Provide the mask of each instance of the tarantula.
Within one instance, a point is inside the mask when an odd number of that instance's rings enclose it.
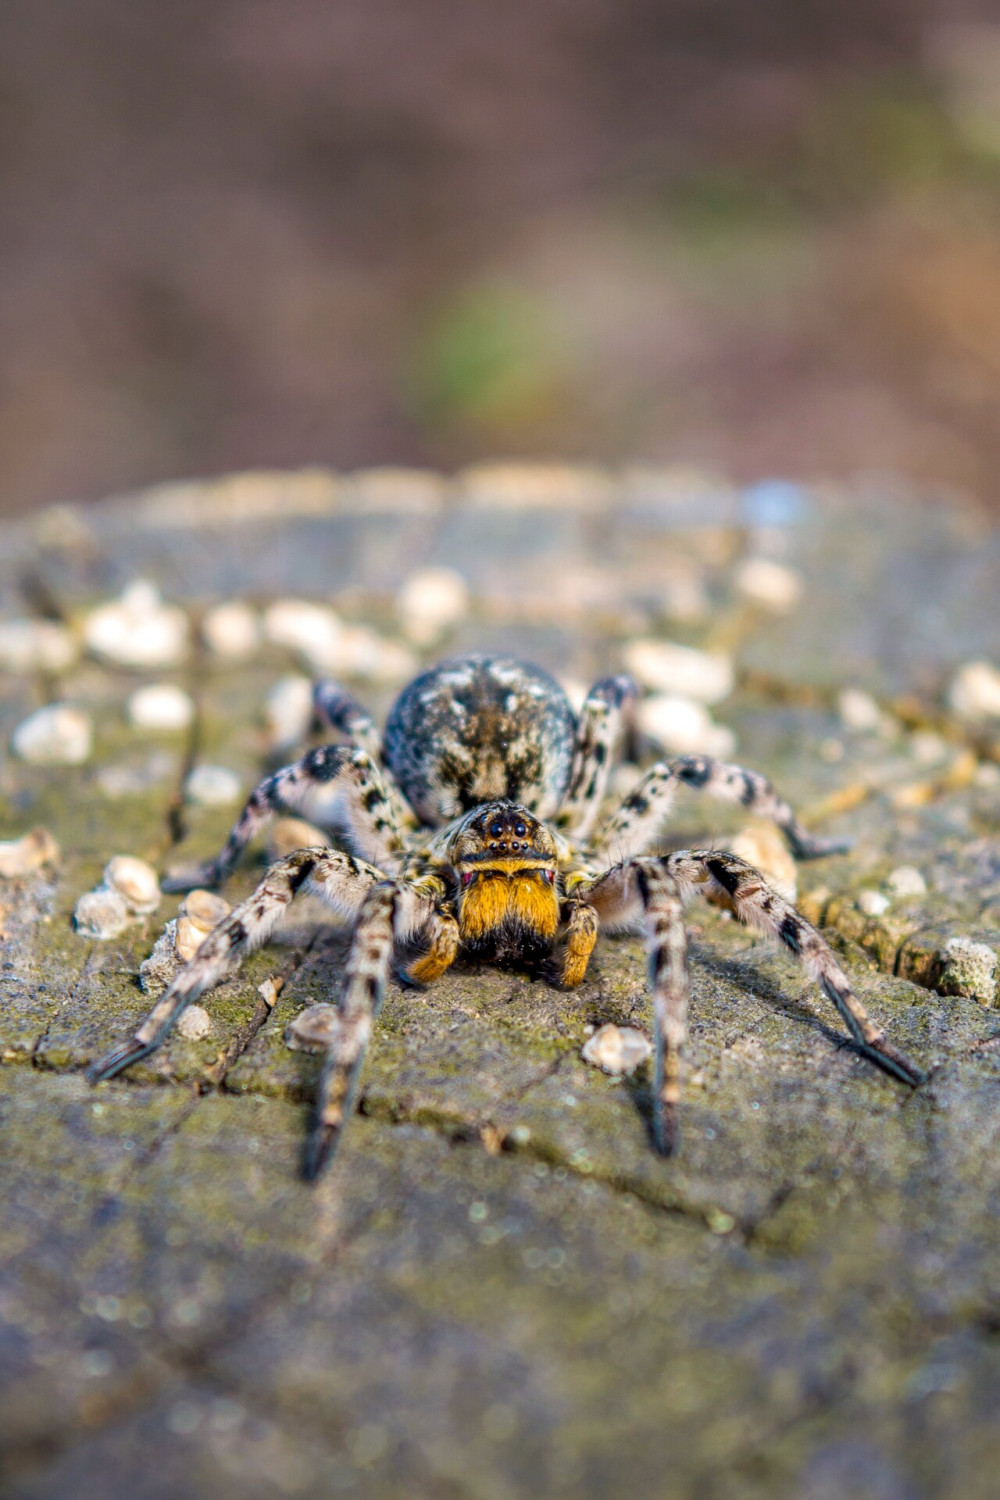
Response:
[[[665,1156],[674,1150],[689,997],[684,902],[697,891],[727,906],[740,921],[780,939],[834,1003],[859,1050],[895,1077],[915,1087],[922,1075],[872,1024],[825,940],[753,867],[733,855],[713,849],[644,856],[680,782],[774,819],[798,859],[841,852],[847,845],[811,836],[767,780],[755,772],[694,754],[654,766],[595,833],[613,746],[635,685],[624,675],[600,680],[576,717],[561,686],[543,670],[500,655],[470,655],[445,662],[413,680],[391,709],[382,738],[369,714],[339,684],[320,683],[313,694],[318,719],[345,735],[349,743],[318,748],[258,784],[218,856],[187,876],[163,882],[167,890],[222,884],[251,838],[275,810],[293,810],[326,827],[344,826],[353,854],[326,847],[304,848],[273,864],[256,889],[213,930],[130,1039],[89,1070],[92,1083],[109,1078],[158,1047],[187,1005],[230,973],[235,961],[268,939],[298,891],[306,886],[355,924],[334,1033],[325,1061],[304,1163],[306,1177],[317,1177],[342,1133],[395,954],[400,980],[421,986],[437,978],[460,956],[543,971],[563,988],[582,982],[600,925],[616,931],[641,924],[648,947],[655,1039],[653,1142]]]

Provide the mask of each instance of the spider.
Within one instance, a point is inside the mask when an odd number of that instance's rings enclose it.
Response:
[[[272,865],[254,892],[212,931],[130,1039],[89,1069],[91,1082],[108,1079],[158,1047],[188,1004],[215,985],[276,929],[297,892],[307,887],[355,924],[334,1028],[325,1059],[303,1165],[305,1177],[316,1179],[341,1138],[394,957],[401,982],[421,986],[439,978],[458,957],[525,967],[570,990],[583,981],[599,929],[643,928],[648,949],[655,1041],[652,1142],[664,1156],[676,1149],[681,1057],[687,1034],[689,993],[684,904],[695,893],[710,896],[747,925],[779,938],[833,1002],[862,1054],[914,1088],[923,1076],[873,1025],[824,939],[749,863],[717,849],[645,855],[681,783],[774,819],[797,858],[810,859],[845,850],[846,844],[812,837],[768,781],[758,773],[696,754],[654,765],[602,826],[597,827],[613,746],[636,687],[625,675],[597,681],[577,718],[561,686],[543,670],[501,655],[473,654],[449,660],[418,676],[397,698],[381,737],[370,715],[337,683],[320,683],[313,692],[317,718],[349,741],[314,749],[256,786],[219,855],[193,872],[163,882],[168,891],[220,885],[260,827],[278,809],[298,812],[325,827],[343,826],[353,853],[326,846],[300,849]]]

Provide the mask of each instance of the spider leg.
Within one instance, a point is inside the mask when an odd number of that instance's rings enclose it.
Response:
[[[824,938],[751,866],[731,854],[712,851],[681,851],[665,857],[633,857],[612,868],[580,893],[595,909],[603,927],[630,926],[643,916],[649,948],[656,1042],[655,1136],[660,1149],[668,1155],[677,1139],[676,1110],[680,1093],[679,1070],[680,1053],[687,1036],[688,976],[681,902],[694,893],[720,895],[743,923],[778,939],[803,965],[838,1011],[859,1050],[883,1070],[914,1088],[924,1080],[920,1069],[886,1040],[883,1032],[873,1024]]]
[[[348,746],[325,746],[309,751],[304,757],[261,781],[251,794],[219,855],[195,869],[166,877],[160,884],[167,892],[218,886],[228,877],[245,847],[276,811],[295,811],[324,826],[346,819],[351,842],[360,856],[374,864],[394,869],[403,847],[392,800],[383,773],[366,751]]]
[[[790,805],[778,793],[768,779],[754,771],[699,755],[688,755],[667,763],[659,763],[649,770],[600,832],[597,842],[600,847],[620,858],[639,853],[652,838],[671,807],[678,784],[682,783],[724,801],[739,803],[750,812],[772,819],[783,834],[794,856],[803,860],[844,852],[849,846],[849,842],[815,837],[799,821]]]
[[[667,857],[664,863],[684,893],[694,890],[722,896],[741,922],[778,939],[802,964],[838,1011],[857,1046],[876,1065],[914,1088],[925,1078],[920,1069],[886,1040],[883,1032],[873,1024],[824,938],[791,904],[769,886],[757,870],[732,854],[712,851],[680,851]]]
[[[637,696],[636,684],[628,676],[621,675],[600,680],[591,689],[580,713],[568,788],[560,808],[558,823],[577,839],[586,840],[596,819],[604,793],[610,768],[611,753],[621,727],[623,709],[627,702]]]
[[[395,944],[435,919],[433,901],[404,880],[384,880],[371,888],[362,903],[347,963],[343,988],[338,1005],[338,1022],[319,1082],[314,1121],[306,1148],[302,1173],[307,1180],[316,1180],[334,1155],[350,1112],[373,1025],[382,1003]],[[450,933],[451,917],[444,917],[432,938],[432,952],[441,932]]]
[[[205,939],[190,962],[176,977],[131,1038],[89,1068],[87,1075],[92,1084],[111,1077],[158,1048],[187,1006],[211,988],[215,987],[243,957],[262,944],[279,924],[296,893],[306,884],[343,915],[353,916],[360,909],[369,890],[383,877],[379,870],[342,852],[316,848],[297,851],[273,866],[250,897],[235,908]]]
[[[681,1092],[680,1065],[688,1030],[689,991],[688,950],[681,889],[664,860],[645,858],[629,860],[598,877],[585,892],[585,899],[602,924],[612,928],[632,925],[641,915],[647,944],[654,1029],[653,1139],[657,1150],[665,1157],[674,1153],[679,1139],[677,1118]]]
[[[334,728],[347,736],[354,747],[366,751],[374,764],[378,766],[386,792],[393,805],[397,826],[401,828],[416,828],[418,823],[394,777],[383,762],[381,735],[371,715],[357,699],[338,683],[330,680],[322,680],[315,684],[313,690],[314,713],[319,726]]]

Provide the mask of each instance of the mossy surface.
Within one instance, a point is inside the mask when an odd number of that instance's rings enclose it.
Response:
[[[230,766],[250,783],[269,762],[259,714],[264,691],[292,664],[279,653],[232,670],[196,657],[179,679],[195,690],[200,710],[191,736],[138,739],[120,713],[137,676],[85,664],[56,686],[92,706],[101,723],[93,762],[61,772],[3,763],[3,836],[46,822],[64,850],[60,872],[2,885],[5,984],[0,1027],[0,1445],[4,1494],[22,1500],[296,1495],[491,1500],[707,1496],[707,1500],[991,1496],[1000,1455],[1000,1025],[973,995],[936,993],[938,955],[954,935],[1000,945],[1000,879],[989,799],[975,785],[896,795],[921,779],[904,734],[852,738],[839,726],[830,685],[857,668],[857,629],[810,672],[807,640],[794,639],[781,692],[760,673],[761,650],[779,627],[743,624],[752,674],[720,713],[738,728],[741,758],[763,767],[825,830],[855,837],[851,854],[799,869],[802,905],[825,926],[868,1011],[930,1075],[916,1093],[892,1082],[846,1045],[838,1017],[790,959],[712,910],[691,910],[692,1009],[680,1153],[666,1162],[650,1149],[650,1071],[609,1079],[580,1060],[588,1030],[609,1022],[650,1028],[644,954],[634,938],[602,938],[585,985],[568,996],[522,974],[459,966],[423,994],[390,985],[343,1148],[326,1180],[308,1189],[298,1176],[318,1062],[283,1045],[284,1029],[300,1007],[336,997],[347,936],[307,902],[283,934],[204,1001],[213,1029],[201,1042],[175,1038],[123,1078],[92,1091],[81,1070],[149,1009],[135,975],[178,898],[107,943],[73,932],[72,906],[114,853],[140,854],[163,866],[203,857],[219,845],[235,809],[184,806],[182,773],[196,758]],[[525,640],[546,663],[586,678],[608,668],[669,555],[736,555],[741,529],[721,524],[712,547],[665,499],[623,492],[612,532],[587,503],[552,505],[530,546],[502,509],[455,498],[382,534],[368,515],[298,516],[279,529],[255,511],[217,558],[215,591],[263,596],[258,547],[270,546],[274,592],[318,594],[318,564],[340,546],[330,587],[369,587],[385,622],[398,572],[427,559],[462,566],[478,588],[475,616],[446,647]],[[149,572],[201,602],[215,577],[199,525],[160,527],[140,505],[116,535],[113,507],[87,514],[103,581]],[[543,575],[549,545],[572,559],[600,557],[621,584],[620,612],[558,620],[502,589]],[[811,592],[811,614],[832,621],[848,552],[844,503],[807,512],[790,545]],[[94,559],[42,552],[38,565],[71,613],[98,595]],[[929,891],[867,916],[857,901],[904,864],[920,868]],[[731,824],[689,797],[675,819],[681,842],[720,843]],[[908,512],[906,536],[924,578],[941,546],[941,525]],[[102,768],[150,766],[160,773],[125,796],[101,791]],[[231,900],[250,891],[265,857],[256,849],[230,883]],[[857,593],[874,631],[868,552]],[[903,519],[867,545],[902,547]],[[903,648],[884,668],[896,691],[907,664]],[[271,977],[284,980],[272,1010],[258,990]],[[829,528],[837,531],[830,569],[819,566]],[[221,487],[205,486],[205,516],[215,515]],[[719,514],[739,518],[737,501],[723,494]],[[861,800],[836,796],[866,781]]]

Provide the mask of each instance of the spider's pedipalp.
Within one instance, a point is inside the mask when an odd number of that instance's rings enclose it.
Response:
[[[306,884],[342,915],[353,916],[360,908],[370,888],[383,878],[381,871],[349,855],[328,849],[303,849],[273,865],[251,896],[226,916],[206,938],[185,968],[178,974],[130,1040],[91,1066],[87,1075],[92,1084],[111,1078],[134,1062],[154,1051],[163,1041],[187,1006],[220,982],[238,961],[263,943],[277,927],[296,893]]]
[[[781,831],[796,859],[813,859],[847,850],[849,842],[816,838],[799,821],[792,808],[767,778],[752,770],[696,754],[652,766],[599,833],[596,843],[618,859],[640,853],[655,835],[671,807],[678,785],[684,784],[720,800],[741,805],[747,812],[771,819]]]
[[[297,813],[322,827],[345,823],[353,846],[362,859],[395,870],[403,847],[392,797],[387,788],[385,775],[365,750],[346,746],[324,746],[310,751],[298,761],[262,780],[250,795],[220,854],[196,869],[166,877],[161,883],[166,892],[188,890],[195,886],[212,887],[222,884],[231,872],[243,850],[274,813],[281,811]]]
[[[597,817],[604,794],[611,765],[611,754],[621,727],[623,710],[626,704],[637,696],[637,685],[625,674],[600,680],[590,690],[579,717],[568,789],[559,812],[559,824],[580,841],[587,838]]]

